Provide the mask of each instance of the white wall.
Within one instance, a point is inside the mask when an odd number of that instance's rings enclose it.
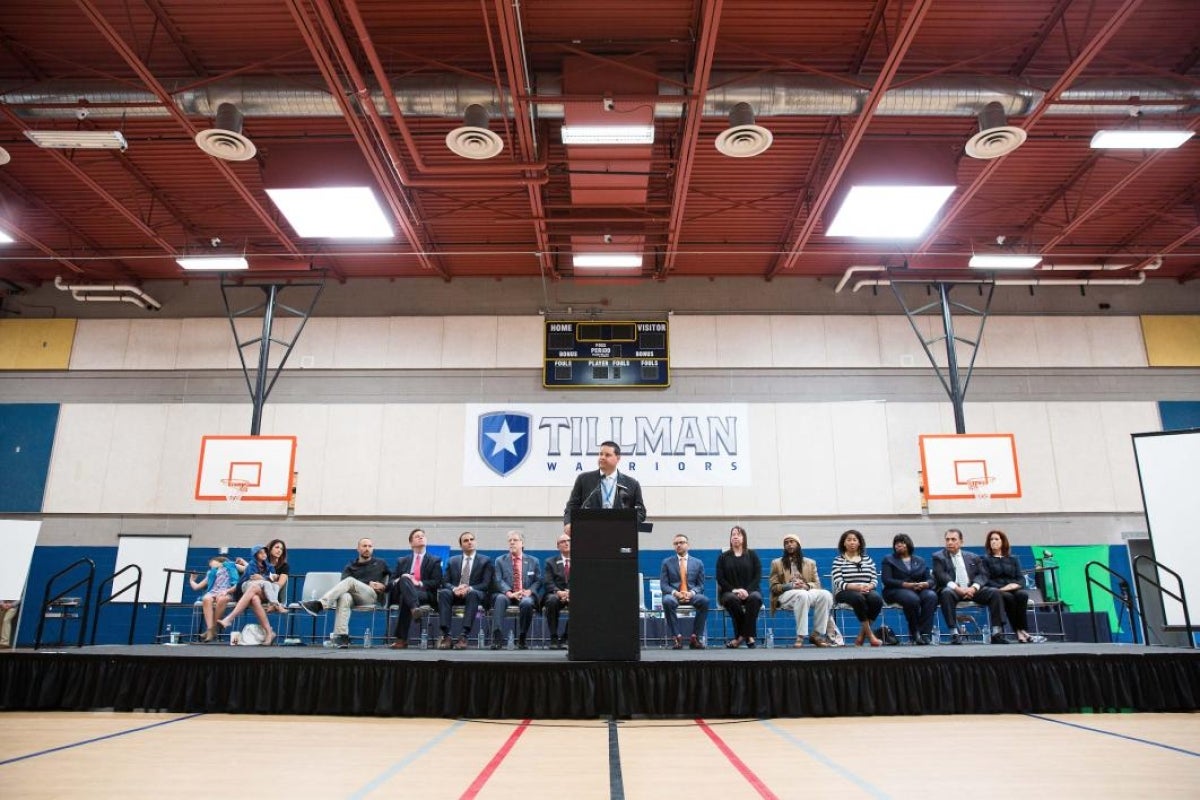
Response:
[[[462,442],[465,407],[460,404],[278,404],[264,409],[263,434],[298,435],[296,515],[461,517],[554,516],[561,513],[571,476],[560,487],[463,487],[463,456],[475,445]],[[847,402],[811,403],[753,403],[749,396],[754,484],[721,490],[646,488],[646,503],[656,516],[865,516],[919,513],[917,434],[953,431],[951,412],[947,403]],[[62,406],[45,499],[46,513],[157,514],[226,514],[224,503],[196,502],[192,497],[201,435],[245,432],[245,405],[183,404],[70,404]],[[1149,402],[1075,403],[969,403],[965,410],[973,432],[1014,432],[1024,493],[1022,499],[993,502],[992,511],[1011,514],[1137,512],[1142,508],[1129,434],[1159,429],[1156,405]],[[239,514],[279,514],[282,503],[243,503]],[[930,507],[936,514],[964,509],[944,500]]]
[[[670,320],[671,359],[673,368],[888,368],[929,369],[925,353],[904,316],[753,316],[675,315]],[[313,318],[307,323],[286,369],[476,369],[541,368],[543,350],[541,317],[467,317]],[[980,367],[1139,367],[1147,364],[1138,317],[1066,317],[994,316],[987,322],[976,364]],[[79,320],[70,365],[71,370],[228,369],[240,365],[229,323],[225,319]],[[922,315],[916,323],[927,341],[941,334],[940,319]],[[978,319],[956,319],[956,334],[971,339],[978,336]],[[299,322],[285,317],[276,325],[275,338],[291,338]],[[237,323],[243,339],[259,335],[259,322],[247,319]],[[940,365],[946,360],[944,344],[930,345]],[[957,352],[964,365],[971,355],[960,342]],[[249,347],[246,357],[254,364],[258,349]],[[277,347],[272,355],[277,363],[282,354]]]

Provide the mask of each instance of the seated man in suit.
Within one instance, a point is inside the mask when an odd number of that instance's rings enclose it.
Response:
[[[489,557],[476,551],[476,536],[468,531],[460,534],[459,543],[462,550],[461,555],[450,558],[442,585],[438,592],[438,609],[441,634],[437,649],[466,649],[478,607],[484,602],[493,582],[493,565]],[[450,634],[451,613],[454,605],[464,606],[462,626],[458,640],[452,644]]]
[[[965,639],[965,631],[957,625],[956,605],[962,601],[969,601],[988,606],[992,628],[991,639],[994,643],[1007,643],[1003,635],[1003,620],[1002,598],[997,590],[983,586],[986,577],[981,577],[981,560],[978,555],[962,550],[962,534],[960,530],[952,528],[945,532],[944,540],[946,548],[933,554],[933,576],[943,617],[948,629],[954,632],[951,638],[951,644],[962,644]]]
[[[501,650],[503,625],[508,607],[514,604],[519,607],[518,649],[528,649],[527,637],[542,590],[542,573],[538,558],[526,556],[523,551],[524,543],[522,532],[513,530],[507,533],[509,551],[495,560],[494,575],[493,619],[492,623],[493,637],[491,649]]]
[[[390,647],[394,649],[407,649],[409,628],[414,618],[419,621],[423,615],[421,606],[433,606],[436,602],[437,592],[442,582],[442,571],[439,557],[426,553],[426,534],[421,528],[411,530],[408,539],[413,552],[398,559],[391,586],[391,601],[399,607],[393,642]]]
[[[570,569],[570,548],[571,540],[568,534],[562,533],[557,540],[558,554],[545,560],[544,583],[544,612],[549,632],[551,649],[561,649],[567,643],[567,633],[565,630],[561,640],[558,634],[559,621],[561,609],[570,603],[569,581]]]
[[[639,524],[645,521],[646,512],[639,483],[633,478],[616,470],[622,454],[619,445],[612,441],[605,441],[600,445],[598,457],[598,470],[578,474],[564,510],[564,532],[570,536],[573,512],[580,508],[598,509],[603,508],[635,508]]]
[[[660,573],[660,583],[664,616],[669,634],[672,638],[672,649],[682,649],[682,638],[677,629],[677,609],[680,604],[691,604],[695,610],[692,631],[688,643],[690,649],[705,649],[700,637],[704,634],[709,606],[709,599],[703,594],[705,577],[703,563],[697,558],[688,555],[689,541],[686,535],[676,534],[673,539],[676,556],[668,557],[662,562]]]

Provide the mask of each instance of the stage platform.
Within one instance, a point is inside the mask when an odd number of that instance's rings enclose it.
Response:
[[[135,710],[185,712],[396,716],[491,719],[642,718],[736,718],[1107,711],[1179,712],[1200,710],[1200,650],[1103,644],[1048,643],[1039,645],[773,649],[643,650],[638,662],[571,662],[564,651],[329,649],[309,646],[145,645],[9,651],[0,654],[0,710]]]

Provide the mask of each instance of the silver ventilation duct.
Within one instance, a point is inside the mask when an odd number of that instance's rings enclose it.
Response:
[[[749,103],[757,117],[851,115],[860,113],[874,78],[869,75],[844,82],[820,76],[788,74],[739,76],[731,73],[713,73],[713,89],[706,94],[703,115],[726,117],[740,103]],[[875,114],[883,116],[975,116],[990,103],[998,103],[1009,117],[1027,114],[1044,100],[1044,91],[999,78],[941,76],[909,83],[899,77],[900,88],[887,92]],[[186,89],[175,94],[177,106],[189,116],[216,118],[221,103],[232,103],[247,117],[338,117],[340,112],[319,78],[298,82],[273,77],[237,77],[197,89]],[[155,95],[114,81],[58,80],[32,85],[0,86],[0,100],[25,119],[74,119],[80,105],[86,105],[91,119],[165,117]],[[1055,115],[1111,115],[1136,110],[1145,116],[1200,113],[1200,86],[1183,80],[1114,78],[1079,82],[1049,109]],[[464,76],[447,75],[398,78],[392,85],[404,115],[461,119],[472,104],[482,105],[492,117],[512,114],[510,97],[497,95],[496,87]],[[543,118],[562,118],[563,106],[547,99],[562,93],[560,75],[538,75],[538,115]],[[663,102],[656,106],[657,118],[678,117],[683,104]],[[663,97],[681,93],[679,86],[665,82],[659,90]],[[381,115],[390,113],[380,93],[371,94]]]

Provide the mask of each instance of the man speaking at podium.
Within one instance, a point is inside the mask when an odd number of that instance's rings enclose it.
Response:
[[[569,536],[574,510],[581,508],[635,508],[639,524],[645,521],[646,515],[640,484],[633,478],[616,470],[621,456],[620,446],[612,441],[605,441],[600,445],[598,459],[599,470],[581,473],[576,479],[564,511],[564,530]]]

